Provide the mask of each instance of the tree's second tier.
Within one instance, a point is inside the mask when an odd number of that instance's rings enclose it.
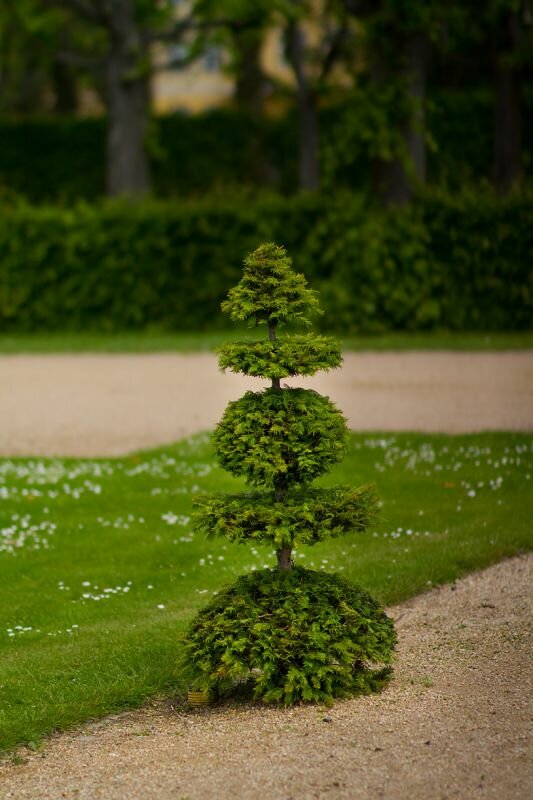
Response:
[[[313,375],[318,372],[333,369],[340,366],[342,359],[339,346],[334,338],[310,334],[295,336],[290,336],[272,341],[267,340],[257,341],[244,341],[225,344],[218,348],[219,362],[221,369],[228,369],[234,372],[256,377],[279,379],[299,375]]]
[[[260,392],[248,392],[239,399],[229,403],[213,435],[214,449],[221,466],[236,475],[244,477],[251,485],[284,490],[308,483],[328,470],[331,465],[343,457],[347,432],[346,422],[342,414],[329,399],[310,389],[290,388],[279,390],[270,388]]]
[[[302,545],[311,545],[329,538],[333,538],[353,532],[363,532],[375,520],[377,509],[377,499],[373,485],[356,488],[340,486],[324,489],[312,489],[291,493],[278,502],[271,493],[254,493],[230,495],[203,495],[195,498],[193,520],[196,528],[212,536],[223,536],[232,541],[246,543],[261,541],[272,544],[277,549]]]

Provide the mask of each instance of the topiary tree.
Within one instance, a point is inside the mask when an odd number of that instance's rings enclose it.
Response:
[[[240,578],[234,585],[220,592],[193,620],[184,639],[183,669],[190,683],[208,690],[233,687],[237,682],[250,681],[254,696],[268,702],[331,701],[333,697],[379,688],[390,670],[377,667],[391,662],[396,637],[392,622],[368,594],[335,575],[314,572],[293,565],[292,549],[365,529],[376,513],[377,501],[373,486],[313,488],[309,484],[342,458],[347,438],[346,419],[329,399],[310,389],[281,387],[283,377],[312,374],[340,366],[342,356],[334,339],[308,333],[277,338],[278,328],[286,323],[310,325],[312,314],[320,312],[316,293],[307,287],[305,277],[294,272],[284,248],[266,243],[245,258],[243,278],[230,292],[222,307],[233,320],[267,326],[268,340],[223,345],[218,351],[221,368],[272,380],[272,386],[260,392],[249,392],[228,406],[214,433],[213,444],[221,466],[259,490],[240,494],[196,497],[194,518],[197,529],[241,543],[260,541],[272,544],[277,554],[277,569],[259,571]]]

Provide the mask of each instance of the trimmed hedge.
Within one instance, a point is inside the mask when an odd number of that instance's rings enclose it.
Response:
[[[236,197],[232,202],[200,201],[180,206],[170,203],[80,205],[71,209],[39,208],[23,205],[2,209],[0,216],[0,332],[56,331],[119,331],[152,328],[163,330],[197,330],[224,326],[219,304],[240,274],[243,255],[269,239],[284,244],[293,255],[295,265],[321,293],[324,319],[320,324],[346,333],[433,329],[468,330],[526,330],[533,320],[533,196],[529,194],[499,200],[488,194],[449,197],[435,194],[420,198],[407,211],[369,211],[363,198],[350,194],[335,196],[268,197],[253,201]]]
[[[235,109],[220,109],[197,115],[175,114],[151,119],[147,145],[152,160],[154,194],[158,197],[192,197],[211,192],[230,192],[237,186],[253,188],[259,185],[271,185],[285,192],[296,190],[297,184],[297,128],[293,114],[284,119],[265,119],[258,121]],[[76,200],[95,201],[105,196],[105,145],[107,121],[105,117],[14,120],[0,120],[0,188],[19,194],[32,203],[67,203]]]

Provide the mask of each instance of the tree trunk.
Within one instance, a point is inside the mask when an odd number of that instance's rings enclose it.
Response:
[[[278,569],[284,571],[290,571],[292,568],[291,552],[291,548],[286,547],[277,551]]]
[[[521,181],[521,96],[520,75],[512,63],[513,52],[518,45],[519,31],[519,20],[517,12],[511,12],[507,15],[505,30],[507,48],[496,55],[494,139],[493,162],[493,174],[495,186],[500,194],[504,194]]]
[[[317,98],[306,71],[305,62],[305,46],[303,33],[297,22],[293,22],[288,26],[287,37],[287,48],[289,60],[294,70],[297,86],[297,98],[299,141],[299,185],[301,190],[317,191],[320,187],[319,146],[319,132]]]
[[[428,63],[429,44],[426,34],[420,33],[412,37],[407,46],[408,70],[407,82],[410,101],[412,105],[412,115],[406,133],[407,152],[411,160],[416,181],[421,184],[425,183],[426,177],[425,107]]]
[[[317,191],[320,187],[319,151],[319,140],[318,117],[315,95],[307,88],[298,91],[299,121],[299,184],[301,190]]]
[[[71,69],[64,63],[57,58],[53,63],[52,68],[52,77],[54,93],[54,112],[61,114],[75,114],[78,105],[76,81]]]
[[[266,90],[266,80],[261,65],[261,52],[262,38],[260,33],[237,30],[234,34],[234,45],[238,53],[238,67],[235,86],[235,98],[238,106],[250,115],[259,117],[263,115]]]
[[[150,191],[150,168],[146,145],[149,110],[149,86],[147,70],[148,55],[135,19],[135,10],[132,0],[116,0],[111,34],[111,46],[106,65],[106,89],[109,119],[107,138],[107,193],[112,196],[124,195],[141,196]]]
[[[404,43],[405,67],[404,73],[405,89],[411,109],[409,117],[402,122],[398,122],[402,129],[402,136],[404,140],[407,163],[400,157],[388,161],[376,160],[374,167],[374,181],[376,190],[382,198],[385,205],[406,205],[411,201],[414,185],[425,183],[426,177],[425,110],[426,91],[429,45],[427,35],[421,32],[414,35]],[[387,80],[389,70],[381,64],[374,72],[374,77],[379,81]]]
[[[272,161],[266,148],[263,133],[263,121],[265,101],[269,92],[270,84],[261,66],[261,51],[263,39],[263,29],[258,24],[258,28],[241,30],[238,26],[233,32],[233,43],[238,55],[238,59],[235,86],[235,99],[238,107],[245,112],[250,121],[249,144],[249,175],[253,184],[275,186],[279,181],[279,170]]]

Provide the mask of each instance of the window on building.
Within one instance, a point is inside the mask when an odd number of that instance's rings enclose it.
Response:
[[[185,43],[176,43],[168,46],[167,53],[169,69],[178,69],[182,68],[190,53],[189,48]]]
[[[205,52],[204,57],[204,67],[206,71],[211,72],[219,72],[221,65],[221,59],[220,48],[215,45],[208,47]]]

